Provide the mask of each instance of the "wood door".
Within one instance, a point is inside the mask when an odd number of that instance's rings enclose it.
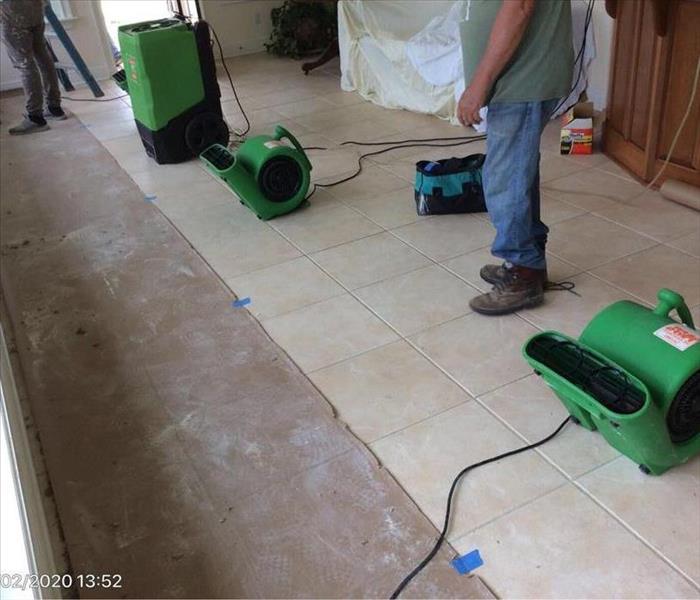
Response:
[[[700,49],[700,0],[618,0],[615,9],[616,24],[607,119],[604,132],[604,149],[607,154],[625,166],[643,180],[650,181],[662,166],[672,141],[687,108]],[[698,93],[688,118],[676,144],[668,166],[658,183],[667,178],[676,178],[700,187],[700,93]]]

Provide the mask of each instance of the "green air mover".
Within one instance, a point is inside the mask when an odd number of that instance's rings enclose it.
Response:
[[[228,128],[222,116],[219,90],[207,22],[199,21],[194,24],[178,19],[163,19],[120,26],[118,34],[125,72],[125,84],[129,94],[138,130],[147,153],[159,163],[176,163],[192,158],[214,143],[227,144],[229,137]]]
[[[284,128],[277,125],[273,136],[261,135],[250,138],[242,144],[235,155],[222,145],[214,145],[203,152],[200,158],[211,172],[224,180],[246,206],[252,210],[260,219],[267,220],[294,210],[303,202],[310,183],[310,173],[312,166],[299,142]],[[281,140],[291,141],[291,146]]]
[[[612,446],[637,463],[645,473],[661,474],[672,466],[683,463],[700,451],[700,333],[694,327],[691,315],[682,297],[671,290],[663,289],[658,292],[658,305],[652,310],[630,301],[620,301],[604,309],[591,321],[577,341],[557,332],[546,332],[535,335],[525,344],[523,351],[526,359],[554,391],[576,421],[589,430],[598,430]],[[682,322],[671,319],[669,315],[674,308]]]

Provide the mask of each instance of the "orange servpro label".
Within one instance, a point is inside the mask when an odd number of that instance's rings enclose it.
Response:
[[[678,324],[669,324],[655,331],[654,335],[681,351],[683,351],[699,342],[700,342],[700,333],[684,325]]]

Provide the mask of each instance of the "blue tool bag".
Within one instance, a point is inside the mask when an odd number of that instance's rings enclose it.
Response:
[[[435,161],[420,161],[416,163],[415,194],[416,209],[419,215],[427,215],[461,213],[486,212],[482,182],[482,169],[485,159],[485,154],[474,154],[463,158],[452,158]]]

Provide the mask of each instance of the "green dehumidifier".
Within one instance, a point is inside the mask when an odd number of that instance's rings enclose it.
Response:
[[[290,132],[278,124],[273,135],[261,135],[250,138],[243,143],[234,155],[223,145],[213,145],[202,153],[200,157],[210,172],[224,180],[244,204],[261,219],[266,220],[290,212],[298,207],[304,200],[309,187],[312,166],[303,148]],[[291,144],[286,143],[282,140],[288,140]]]
[[[138,130],[147,153],[159,163],[178,163],[199,155],[205,149],[215,143],[226,145],[229,139],[229,131],[222,115],[219,89],[207,22],[199,21],[194,24],[180,19],[162,19],[120,26],[118,35],[125,72],[120,84],[129,94]]]
[[[700,331],[694,329],[692,317],[682,297],[671,290],[661,289],[658,294],[658,304],[653,310],[628,300],[614,303],[595,316],[577,340],[553,331],[536,334],[525,344],[523,351],[526,359],[559,397],[575,421],[589,430],[598,430],[611,445],[638,464],[644,473],[660,474],[671,467],[685,462],[700,451]],[[675,308],[680,321],[671,318],[670,314]]]

